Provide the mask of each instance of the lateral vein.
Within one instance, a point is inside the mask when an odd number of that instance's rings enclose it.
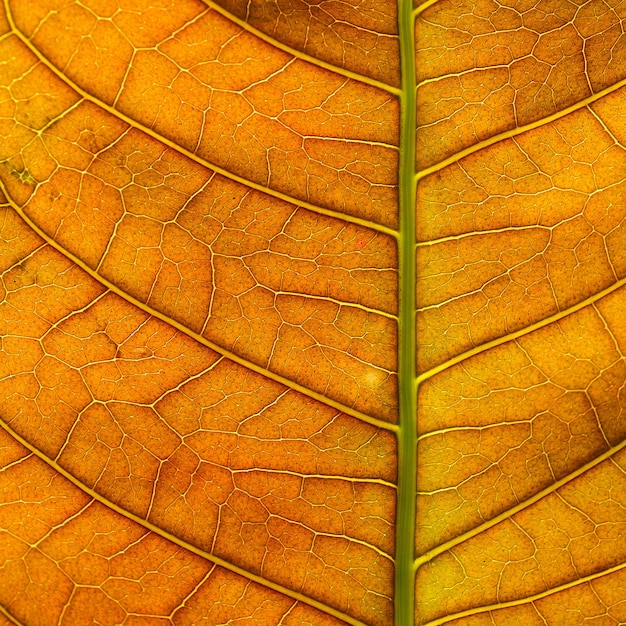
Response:
[[[574,305],[545,318],[517,331],[507,334],[464,352],[424,372],[417,377],[417,381],[418,385],[447,369],[470,358],[488,350],[531,333],[548,325],[564,318],[594,303],[617,290],[626,284],[626,277],[617,281],[603,290],[585,299]]]
[[[47,243],[86,272],[95,280],[115,294],[147,313],[163,321],[191,338],[234,362],[318,401],[339,410],[360,420],[386,430],[397,431],[398,426],[370,416],[330,398],[245,359],[234,353],[216,344],[171,318],[125,292],[115,284],[106,279],[80,259],[60,245],[36,224],[8,194],[4,185],[0,181],[0,189],[7,198],[11,206],[26,223]]]
[[[622,563],[596,573],[591,574],[533,595],[518,599],[474,608],[436,619],[424,624],[424,626],[439,626],[448,622],[462,618],[491,611],[532,603],[560,592],[592,581],[598,579],[626,568],[626,563]]]
[[[433,5],[440,1],[441,0],[426,0],[426,1],[416,7],[413,11],[414,15],[417,16]]]
[[[8,620],[16,626],[26,626],[21,622],[8,611],[4,606],[0,605],[0,614],[2,615]]]
[[[0,426],[12,437],[50,467],[60,474],[75,486],[98,502],[111,510],[140,525],[144,528],[181,547],[211,562],[261,585],[306,604],[355,626],[368,626],[362,622],[356,619],[299,592],[287,588],[263,577],[252,573],[204,550],[160,528],[154,524],[125,509],[104,497],[94,490],[86,485],[57,463],[45,455],[37,448],[12,429],[4,420],[0,418]]]
[[[389,227],[355,216],[319,206],[307,201],[298,199],[285,193],[247,179],[212,163],[155,131],[97,98],[85,90],[65,75],[45,57],[41,51],[16,27],[8,4],[8,0],[4,0],[5,7],[10,25],[15,35],[57,78],[70,87],[85,100],[90,102],[131,126],[192,160],[200,165],[213,171],[229,179],[261,192],[289,203],[309,210],[313,212],[356,224],[381,232],[396,238],[398,237],[397,231]]]
[[[626,78],[625,78],[606,88],[587,97],[568,107],[558,111],[548,116],[522,126],[520,126],[493,136],[467,148],[431,166],[420,171],[415,175],[418,181],[476,152],[507,139],[511,138],[558,120],[589,105],[621,88],[626,85]]]
[[[495,526],[501,522],[526,509],[548,495],[556,491],[578,477],[609,459],[626,447],[626,439],[612,447],[588,462],[517,505],[476,527],[433,548],[422,555],[415,560],[415,566],[416,570],[437,556]]]
[[[395,95],[399,95],[402,91],[392,85],[336,65],[315,57],[281,42],[258,29],[233,14],[212,0],[202,0],[202,2],[226,18],[252,34],[273,46],[297,58],[352,79],[389,92]]]

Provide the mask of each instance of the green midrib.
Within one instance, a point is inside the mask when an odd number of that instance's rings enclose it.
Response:
[[[414,33],[414,16],[411,0],[399,0],[398,12],[401,62],[401,116],[399,182],[400,233],[399,242],[400,302],[399,333],[399,392],[400,410],[398,440],[398,494],[396,524],[395,626],[409,626],[414,624],[414,547],[416,496],[416,382],[415,282],[416,278],[415,249],[415,152],[416,130],[416,89]]]

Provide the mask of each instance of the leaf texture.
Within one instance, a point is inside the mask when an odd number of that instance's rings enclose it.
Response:
[[[400,79],[397,6],[395,2],[386,1],[352,2],[339,1],[321,3],[309,0],[294,0],[289,2],[256,0],[243,3],[232,0],[221,0],[218,4],[235,16],[276,40],[333,65],[399,87]]]
[[[307,606],[284,597],[210,563],[103,506],[60,476],[48,465],[3,433],[1,446],[5,468],[2,473],[4,537],[2,547],[6,562],[4,574],[12,580],[11,606],[29,622],[38,623],[41,604],[46,605],[45,622],[59,614],[61,620],[75,624],[112,623],[217,623],[250,618],[258,622],[283,620],[285,624],[335,624],[340,623]]]
[[[4,98],[0,176],[6,195],[2,216],[2,418],[7,436],[6,544],[0,602],[9,617],[21,623],[267,623],[371,623],[392,619],[396,454],[392,425],[397,419],[397,255],[395,239],[382,222],[396,223],[397,99],[389,92],[290,55],[200,1],[160,6],[6,3],[7,35],[0,41]],[[92,77],[100,64],[108,69],[94,88]]]
[[[15,24],[33,43],[68,78],[137,123],[236,176],[294,198],[381,223],[396,225],[397,149],[398,106],[395,98],[386,92],[330,72],[276,49],[200,2],[186,2],[175,10],[117,11],[117,4],[100,3],[90,8],[72,4],[63,9],[64,2],[42,7],[40,16],[25,3],[16,3]],[[100,65],[119,69],[107,72],[107,81],[91,90],[92,72]],[[68,32],[61,47],[56,40],[59,29]],[[106,44],[98,46],[99,31]],[[143,28],[146,22],[153,22],[150,29]]]
[[[624,348],[623,186],[626,175],[624,143],[624,63],[620,7],[598,2],[513,4],[442,2],[418,7],[416,20],[417,96],[417,237],[418,361],[418,481],[416,539],[416,623],[429,625],[526,624],[622,624],[624,491]]]
[[[623,252],[626,70],[622,5],[604,2],[427,0],[422,3],[358,0],[176,0],[2,0],[0,18],[0,626],[105,625],[400,626],[617,625],[626,621],[626,429],[622,415],[626,374],[626,259]]]

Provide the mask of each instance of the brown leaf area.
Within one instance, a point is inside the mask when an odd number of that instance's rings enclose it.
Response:
[[[297,49],[333,64],[397,86],[400,82],[400,75],[397,33],[397,4],[389,0],[333,0],[322,2],[314,0],[250,0],[244,3],[237,0],[220,0],[218,4],[264,33]]]
[[[418,86],[417,287],[418,311],[417,334],[419,372],[416,620],[417,624],[466,626],[622,624],[626,618],[623,535],[626,516],[625,398],[626,302],[624,255],[624,183],[626,179],[624,62],[621,5],[592,1],[581,3],[471,3],[443,0],[418,11],[416,29]]]
[[[579,2],[519,1],[500,3],[494,0],[471,2],[464,0],[443,0],[421,14],[416,26],[418,81],[418,114],[420,126],[417,136],[417,158],[419,167],[428,167],[464,149],[505,131],[531,123],[568,107],[626,78],[625,48],[626,44],[622,30],[625,9],[620,3],[601,0]]]
[[[397,226],[398,101],[394,93],[351,77],[352,73],[376,76],[398,67],[395,9],[370,7],[370,16],[346,5],[330,10],[356,26],[341,27],[324,64],[309,61],[327,36],[322,29],[313,48],[244,20],[209,2],[55,2],[39,3],[5,2],[0,11],[0,496],[0,620],[31,626],[199,624],[305,625],[384,624],[392,620],[396,500],[397,342],[397,242],[389,226]],[[381,30],[360,56],[351,53],[360,32]],[[343,73],[327,68],[343,57],[351,59]]]
[[[395,322],[380,314],[395,311],[396,276],[394,243],[389,237],[275,200],[215,173],[77,97],[62,81],[30,55],[25,67],[9,61],[6,71],[14,76],[20,89],[31,91],[55,104],[45,117],[32,99],[15,110],[16,124],[6,138],[4,172],[7,190],[24,208],[24,212],[58,243],[126,293],[222,347],[278,374],[286,375],[319,392],[391,420],[395,418]],[[13,38],[5,43],[7,59],[25,49]],[[23,171],[26,157],[30,179],[24,181],[15,173]],[[42,121],[33,119],[35,108]]]
[[[4,300],[2,306],[3,333],[0,411],[9,429],[50,462],[66,471],[82,489],[124,512],[129,518],[158,529],[175,542],[221,558],[246,571],[332,604],[337,596],[342,603],[339,608],[361,616],[384,614],[391,595],[389,584],[393,544],[394,468],[388,461],[395,455],[395,443],[389,433],[316,403],[296,392],[241,367],[108,290],[34,234],[11,208],[4,208],[2,223]],[[75,619],[50,611],[44,623],[75,623]],[[9,597],[0,601],[21,615],[20,607]],[[148,584],[139,579],[134,585],[136,595]],[[359,579],[359,585],[341,582],[346,577]],[[77,612],[87,598],[79,593]],[[178,556],[168,556],[176,572]],[[7,582],[15,576],[6,570]]]
[[[393,95],[303,61],[272,46],[198,0],[171,1],[141,12],[140,7],[118,9],[117,3],[75,3],[47,2],[35,10],[22,2],[11,4],[17,27],[73,82],[126,116],[197,156],[244,179],[301,200],[391,226],[397,225],[397,171],[398,105]],[[105,81],[92,81],[100,66],[108,67]],[[56,35],[65,32],[61,42]]]
[[[2,537],[3,577],[11,580],[11,587],[3,591],[4,603],[29,624],[65,623],[86,625],[95,624],[202,624],[237,623],[250,618],[258,623],[311,624],[319,623],[330,626],[339,622],[311,608],[275,593],[215,565],[151,532],[95,501],[3,432],[0,447],[4,468],[0,475],[4,532]]]

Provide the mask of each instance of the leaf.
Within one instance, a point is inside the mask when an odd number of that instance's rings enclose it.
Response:
[[[116,5],[107,2],[69,3],[54,0],[46,3],[5,2],[5,33],[0,42],[3,126],[0,158],[3,297],[1,306],[0,411],[3,428],[3,528],[0,603],[7,618],[24,624],[169,623],[365,624],[392,620],[397,408],[397,249],[397,134],[399,108],[395,90],[352,78],[353,69],[332,71],[284,43],[278,46],[222,8],[194,1]]]
[[[419,378],[417,548],[417,612],[419,623],[467,625],[492,624],[615,624],[624,622],[624,459],[623,389],[624,379],[623,203],[626,157],[623,144],[624,62],[620,8],[593,1],[576,6],[562,3],[500,5],[482,0],[473,4],[445,0],[420,10],[416,23],[418,80],[417,99],[422,125],[417,133],[418,189],[418,358]]]
[[[159,624],[350,625],[617,624],[624,621],[625,436],[622,416],[626,339],[624,323],[623,188],[626,171],[622,87],[626,82],[620,7],[590,0],[584,4],[445,0],[359,2],[147,0],[4,0],[0,10],[0,352],[0,624]]]

